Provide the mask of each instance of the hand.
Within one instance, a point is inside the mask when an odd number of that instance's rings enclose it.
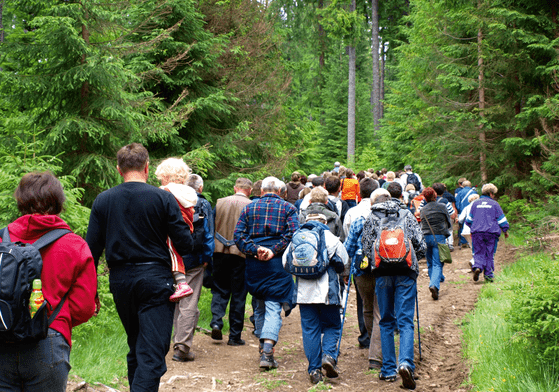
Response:
[[[96,293],[95,298],[95,309],[94,316],[98,316],[99,312],[101,308],[101,305],[100,300],[98,294],[99,293]]]
[[[265,261],[267,261],[273,258],[274,254],[270,249],[263,247],[259,247],[257,250],[257,256],[258,260]]]

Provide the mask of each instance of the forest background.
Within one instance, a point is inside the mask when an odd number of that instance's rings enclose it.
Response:
[[[491,181],[500,188],[500,202],[516,230],[524,224],[523,235],[538,226],[546,232],[557,229],[559,172],[559,32],[557,3],[540,0],[311,0],[299,2],[284,0],[0,0],[0,225],[8,224],[19,215],[12,195],[22,175],[33,170],[52,170],[63,182],[68,200],[62,216],[80,236],[86,233],[91,203],[100,192],[121,182],[116,169],[116,150],[131,142],[142,142],[149,150],[152,167],[168,156],[180,156],[205,180],[205,194],[211,202],[231,193],[235,178],[242,176],[257,180],[271,174],[288,180],[292,170],[316,174],[332,168],[335,160],[356,170],[385,167],[395,171],[410,163],[427,184],[441,180],[452,190],[458,177],[468,177],[476,186]],[[557,302],[558,292],[543,285],[540,291],[528,285],[525,297],[529,302],[513,330],[541,347],[542,361],[556,363],[559,350],[547,344],[559,340],[558,309],[547,309]],[[90,329],[103,327],[106,334],[117,317],[108,288],[107,275],[100,270],[100,293],[104,308],[103,314],[74,333],[86,340]],[[125,342],[120,329],[108,343],[114,347]],[[542,282],[558,278],[555,270],[542,273]],[[76,343],[73,357],[80,352]]]

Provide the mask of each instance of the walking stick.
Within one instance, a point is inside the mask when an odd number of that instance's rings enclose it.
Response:
[[[345,317],[347,306],[351,281],[353,274],[353,268],[354,270],[353,262],[351,262],[350,272],[349,279],[346,290],[346,295],[344,308],[343,313],[342,324],[341,326],[339,339],[336,358],[339,354],[341,346],[341,342],[343,333],[343,329],[345,321]]]
[[[421,345],[420,330],[419,317],[418,298],[418,292],[416,288],[416,304],[417,322],[418,341],[419,345],[419,359],[421,362],[422,358]]]

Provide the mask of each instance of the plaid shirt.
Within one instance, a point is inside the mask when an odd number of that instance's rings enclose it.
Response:
[[[352,261],[353,274],[356,276],[360,276],[364,274],[364,272],[357,263],[360,261],[355,256],[358,251],[362,249],[362,235],[365,219],[363,216],[359,216],[351,223],[348,235],[344,243],[344,245],[350,258]]]
[[[234,240],[240,251],[246,255],[251,255],[256,256],[258,245],[253,241],[256,239],[271,240],[274,244],[272,247],[268,246],[277,257],[289,244],[295,231],[299,229],[297,209],[291,204],[285,201],[275,194],[268,193],[256,201],[244,207],[237,223],[234,233]]]

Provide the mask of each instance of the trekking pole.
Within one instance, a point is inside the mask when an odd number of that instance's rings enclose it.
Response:
[[[416,304],[417,322],[418,341],[419,345],[419,359],[421,362],[422,358],[421,345],[420,330],[419,317],[418,298],[418,292],[416,289]]]
[[[353,262],[351,262],[350,273],[346,291],[345,305],[344,306],[342,322],[341,326],[339,339],[337,351],[337,355],[335,356],[339,356],[339,354],[341,346],[341,342],[343,333],[343,329],[345,321],[345,317],[347,306],[349,296],[349,292],[351,284],[351,280],[353,275]]]

